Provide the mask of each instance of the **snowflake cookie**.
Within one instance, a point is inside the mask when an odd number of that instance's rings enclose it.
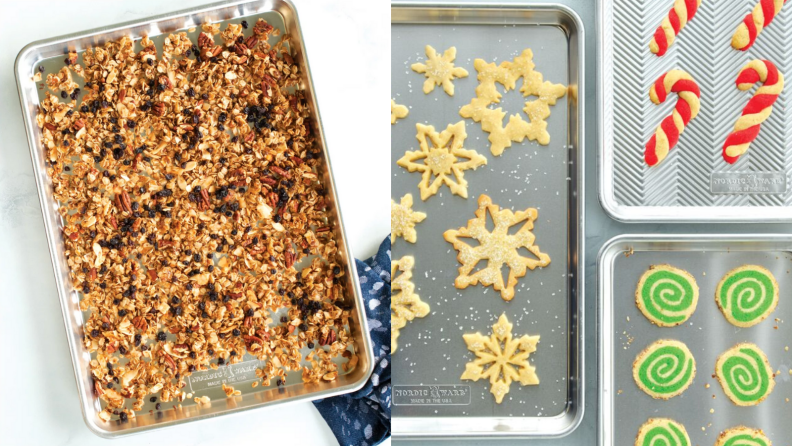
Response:
[[[391,111],[391,125],[395,124],[397,120],[407,117],[409,113],[409,111],[407,107],[403,105],[396,104],[392,98]]]
[[[457,260],[463,265],[459,268],[459,275],[455,281],[455,286],[460,289],[464,289],[471,285],[476,285],[480,282],[485,286],[493,286],[496,291],[500,291],[502,299],[509,301],[513,299],[518,278],[525,276],[527,269],[533,270],[537,267],[549,266],[551,259],[547,254],[540,251],[539,247],[534,245],[535,235],[531,232],[538,217],[538,211],[532,208],[514,213],[509,209],[502,209],[493,203],[489,196],[482,194],[478,201],[478,208],[475,219],[469,220],[468,225],[457,230],[449,230],[444,233],[445,240],[451,243],[458,252]],[[501,269],[505,263],[510,268],[508,279],[505,285]],[[471,274],[476,265],[483,260],[487,261],[487,267]],[[523,257],[519,251],[520,247],[527,249],[535,258]],[[487,212],[491,216],[494,227],[491,231],[487,228]],[[516,233],[510,235],[509,230],[514,225],[523,225]],[[472,246],[464,241],[472,238],[479,242],[478,246]]]
[[[554,84],[544,80],[542,74],[535,70],[532,51],[527,49],[512,61],[504,61],[499,65],[488,63],[481,59],[475,59],[474,66],[478,73],[479,85],[476,89],[476,97],[460,109],[461,116],[481,123],[482,130],[490,134],[491,151],[494,156],[499,156],[514,142],[521,143],[525,138],[536,141],[542,145],[548,145],[550,141],[546,119],[551,115],[550,106],[556,104],[557,100],[566,94],[567,87],[560,84]],[[502,84],[507,92],[516,88],[516,83],[522,77],[523,83],[520,91],[525,98],[536,97],[536,99],[526,101],[523,110],[531,122],[527,122],[519,115],[512,115],[504,127],[503,121],[507,114],[500,108],[494,109],[488,108],[493,104],[499,103],[502,96],[498,91],[496,83]]]
[[[450,125],[442,133],[437,133],[434,127],[417,124],[417,137],[421,149],[417,151],[407,151],[397,164],[411,172],[418,171],[422,173],[422,179],[419,185],[422,201],[437,193],[440,187],[445,184],[450,188],[452,193],[467,199],[467,182],[464,178],[464,170],[474,169],[487,164],[487,159],[473,150],[464,149],[463,144],[467,137],[464,120],[456,124]],[[466,161],[459,161],[462,157]],[[417,162],[423,159],[423,163]]]
[[[454,86],[452,82],[454,78],[464,78],[468,76],[468,72],[464,69],[460,67],[455,67],[453,62],[456,56],[456,47],[448,48],[441,57],[432,46],[428,45],[425,48],[427,59],[425,64],[419,63],[412,64],[411,67],[415,72],[425,74],[427,79],[424,84],[423,89],[424,94],[428,94],[434,90],[435,86],[442,85],[445,92],[450,96],[454,96]]]
[[[401,237],[406,241],[411,243],[415,243],[417,239],[417,233],[414,226],[425,219],[427,215],[421,212],[412,211],[413,199],[412,195],[408,193],[402,197],[399,205],[393,200],[391,200],[391,242],[393,242],[394,238]]]
[[[512,334],[513,324],[508,321],[504,313],[492,327],[492,333],[488,338],[479,333],[463,335],[468,349],[476,355],[476,359],[466,364],[466,368],[460,379],[477,381],[481,379],[488,378],[491,384],[491,392],[495,398],[496,403],[500,404],[510,389],[510,384],[514,381],[518,381],[522,386],[539,385],[539,379],[535,371],[535,367],[531,366],[528,361],[530,355],[536,351],[540,336],[531,336],[525,335],[518,339],[513,339]]]
[[[422,318],[429,314],[430,309],[429,305],[423,302],[418,295],[414,293],[415,285],[411,280],[412,276],[412,270],[414,266],[414,258],[411,256],[405,256],[399,260],[391,262],[392,294],[391,313],[391,348],[393,354],[397,349],[397,340],[400,333],[400,329],[405,327],[407,323],[415,318]],[[400,274],[397,278],[393,278],[398,270]]]

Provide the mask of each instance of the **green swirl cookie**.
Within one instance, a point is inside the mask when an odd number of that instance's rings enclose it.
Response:
[[[737,406],[754,406],[763,401],[772,391],[775,384],[773,371],[766,356],[754,343],[741,343],[721,354],[716,363],[716,377],[728,397]]]
[[[683,425],[670,419],[662,418],[649,419],[649,420],[641,426],[635,441],[635,446],[690,446],[690,439]]]
[[[763,431],[743,426],[738,426],[740,427],[731,428],[721,433],[717,440],[715,446],[771,446],[772,444],[770,440],[764,435]]]
[[[674,340],[659,340],[652,344],[640,353],[636,358],[633,365],[633,376],[637,386],[653,398],[666,400],[681,394],[689,387],[695,377],[696,365],[693,355],[684,343]]]
[[[652,265],[640,278],[636,291],[636,304],[639,309],[650,322],[662,327],[673,327],[684,323],[696,310],[699,294],[699,288],[694,277],[685,271],[669,265]]]
[[[717,288],[715,297],[718,306],[728,321],[738,327],[750,327],[757,324],[768,317],[776,308],[779,298],[778,283],[770,271],[760,266],[754,265],[745,265],[728,272],[722,279]]]

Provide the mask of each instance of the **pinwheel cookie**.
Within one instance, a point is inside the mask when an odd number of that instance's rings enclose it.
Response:
[[[661,327],[672,327],[677,326],[688,320],[695,311],[697,306],[699,294],[699,288],[694,277],[686,271],[677,268],[670,265],[653,265],[644,273],[639,281],[635,294],[637,307],[650,322]]]
[[[719,308],[729,322],[736,326],[745,328],[753,326],[764,320],[776,309],[779,298],[778,284],[772,273],[767,269],[757,265],[745,265],[728,272],[719,283],[716,292],[716,302]]]
[[[532,231],[539,212],[532,208],[514,213],[509,209],[502,209],[497,205],[493,204],[491,198],[482,194],[478,201],[478,209],[475,213],[476,217],[468,222],[468,226],[453,230],[449,230],[444,233],[445,240],[451,243],[458,252],[457,260],[463,265],[459,268],[459,274],[455,282],[456,288],[463,289],[480,282],[485,286],[493,286],[496,291],[500,291],[502,299],[508,301],[513,299],[518,278],[525,276],[528,269],[532,270],[549,265],[551,260],[547,254],[540,251],[539,247],[534,244],[536,238]],[[486,228],[487,213],[490,213],[495,228],[491,231]],[[472,271],[482,259],[487,262],[487,267],[476,272]],[[523,257],[519,251],[520,247],[527,249],[534,257]],[[504,284],[502,269],[504,265],[509,268],[508,279]],[[509,228],[518,225],[522,225],[516,233],[510,235]],[[478,246],[472,246],[467,243],[467,239],[474,239]]]
[[[730,428],[720,434],[714,446],[771,446],[772,444],[769,438],[765,435],[763,431],[759,429],[750,428],[743,426]]]
[[[660,445],[667,446],[691,446],[691,442],[688,433],[683,425],[673,420],[665,418],[653,418],[644,423],[640,428],[634,444],[636,446],[656,446]]]
[[[636,383],[643,391],[653,398],[666,400],[681,394],[691,385],[696,373],[696,362],[691,352],[684,343],[674,340],[660,340],[653,343],[639,354],[633,364],[633,376]]]
[[[765,354],[759,347],[751,343],[741,343],[723,353],[718,359],[716,365],[716,377],[728,397],[737,406],[754,406],[765,400],[771,393],[775,385],[775,379],[773,371]]]

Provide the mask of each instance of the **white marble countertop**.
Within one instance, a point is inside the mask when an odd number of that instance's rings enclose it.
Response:
[[[93,0],[31,0],[15,2],[3,0],[0,4],[2,21],[0,59],[0,184],[0,283],[2,290],[0,321],[0,356],[5,364],[0,370],[0,445],[82,446],[111,443],[90,433],[82,419],[37,197],[12,67],[19,49],[32,41],[210,3],[204,0],[132,0],[100,2]],[[293,0],[299,13],[316,89],[351,249],[357,258],[370,257],[390,229],[388,199],[390,189],[388,141],[389,126],[383,112],[371,113],[377,107],[383,108],[389,85],[390,43],[388,2],[360,0]],[[283,444],[334,445],[338,442],[310,402],[217,418],[113,441],[112,445],[244,445]]]

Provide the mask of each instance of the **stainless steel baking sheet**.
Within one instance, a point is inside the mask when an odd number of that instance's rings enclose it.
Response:
[[[296,10],[288,0],[256,0],[223,2],[152,18],[31,43],[20,52],[15,65],[17,83],[55,276],[85,422],[91,431],[103,437],[114,437],[255,408],[318,399],[356,390],[363,385],[373,369],[373,355],[354,262],[347,245],[332,176],[307,58]],[[63,53],[70,49],[80,53],[88,47],[127,35],[136,40],[147,34],[160,49],[162,40],[170,33],[198,27],[207,21],[240,23],[243,18],[253,24],[261,16],[269,23],[292,36],[292,53],[303,68],[303,87],[313,116],[314,130],[323,149],[326,169],[321,173],[335,220],[339,250],[345,259],[347,271],[347,304],[353,309],[349,327],[354,340],[354,348],[360,358],[358,366],[332,383],[302,384],[300,371],[290,373],[288,382],[296,383],[279,389],[274,386],[251,388],[250,382],[255,380],[254,368],[260,363],[250,356],[245,362],[212,371],[194,373],[187,383],[197,396],[207,395],[213,400],[210,406],[199,406],[190,399],[185,400],[178,409],[172,403],[164,404],[161,412],[154,411],[154,403],[147,403],[138,415],[124,424],[114,421],[105,424],[96,415],[101,410],[99,398],[93,397],[89,365],[92,356],[82,347],[82,327],[83,315],[79,310],[79,295],[72,293],[61,235],[61,220],[51,193],[52,184],[46,173],[40,132],[34,121],[39,102],[45,89],[32,80],[34,69],[44,65],[46,73],[55,72],[63,66]],[[236,385],[242,396],[227,398],[220,386],[223,382]],[[189,36],[196,41],[198,31],[192,31]],[[82,88],[82,78],[74,76]]]
[[[632,446],[640,425],[653,417],[669,417],[685,425],[693,445],[712,445],[722,430],[740,425],[763,429],[774,444],[783,444],[792,437],[792,429],[787,416],[792,395],[792,352],[787,350],[792,336],[792,326],[788,322],[792,304],[784,297],[792,286],[792,236],[786,235],[635,235],[616,237],[604,246],[600,253],[598,274],[600,295],[600,446]],[[695,277],[700,289],[697,309],[688,321],[679,327],[663,328],[652,325],[635,306],[635,290],[640,277],[651,265],[667,263],[686,270]],[[730,324],[718,309],[714,297],[718,282],[729,270],[745,264],[758,264],[772,271],[779,284],[780,296],[778,307],[770,317],[754,327],[741,329]],[[676,339],[685,343],[696,358],[697,371],[693,383],[683,394],[666,401],[654,400],[637,387],[632,376],[632,364],[639,352],[657,339]],[[719,355],[739,342],[754,342],[764,351],[777,374],[775,388],[765,401],[752,408],[742,408],[732,404],[714,377],[715,363]]]
[[[600,199],[607,212],[615,219],[626,222],[645,221],[735,222],[739,221],[778,222],[792,220],[792,187],[787,187],[792,174],[792,134],[789,129],[792,118],[792,96],[787,89],[778,100],[772,115],[762,127],[760,135],[745,155],[733,166],[722,159],[722,146],[752,94],[740,91],[734,86],[739,72],[750,59],[770,59],[786,74],[792,74],[792,54],[787,49],[788,32],[792,24],[792,8],[785,8],[763,32],[753,47],[744,53],[731,48],[731,36],[756,3],[742,0],[703,1],[696,15],[682,31],[665,56],[659,58],[649,52],[648,45],[655,30],[672,7],[673,1],[641,0],[601,0],[600,5],[600,94],[601,106]],[[677,146],[661,164],[650,168],[643,160],[644,147],[662,119],[669,114],[677,99],[671,98],[659,107],[652,104],[648,95],[651,84],[663,73],[673,69],[689,71],[701,88],[701,112],[684,131]],[[725,172],[732,178],[745,178],[746,174],[764,173],[785,178],[785,185],[769,191],[762,188],[722,193],[713,185],[712,173]]]
[[[561,5],[480,4],[465,5],[409,3],[391,5],[392,99],[409,107],[410,115],[392,126],[392,197],[398,201],[405,193],[413,193],[414,209],[429,214],[425,221],[417,225],[418,244],[409,244],[400,239],[393,245],[394,257],[415,256],[414,282],[422,299],[432,307],[429,316],[412,321],[401,332],[398,351],[393,355],[394,412],[393,429],[395,437],[516,437],[561,436],[573,430],[582,418],[583,349],[582,328],[582,293],[583,175],[583,26],[573,11]],[[473,120],[466,120],[466,147],[488,157],[488,165],[467,173],[469,199],[461,199],[446,188],[422,203],[418,189],[420,176],[395,165],[407,150],[417,150],[416,123],[434,125],[438,131],[462,120],[458,110],[473,97],[477,83],[473,61],[477,58],[498,62],[518,56],[525,48],[533,49],[536,66],[546,80],[569,85],[568,94],[554,106],[548,122],[551,141],[547,147],[531,142],[516,143],[497,158],[489,152],[488,136]],[[536,242],[552,259],[551,266],[528,273],[518,284],[514,300],[506,303],[494,289],[475,285],[460,291],[453,286],[457,273],[456,251],[443,238],[443,231],[464,226],[473,218],[479,195],[488,194],[496,204],[513,209],[538,208],[540,214],[535,226]],[[471,357],[461,335],[476,332],[487,335],[502,312],[514,323],[514,334],[541,335],[541,343],[531,359],[542,382],[537,386],[511,385],[511,391],[500,405],[495,404],[487,380],[472,382],[459,379]],[[421,90],[425,78],[409,69],[411,64],[425,59],[424,46],[428,44],[441,52],[454,45],[457,49],[456,65],[469,70],[470,77],[455,80],[455,95],[451,98],[439,88],[427,96]],[[399,397],[403,390],[443,392],[439,404],[410,404],[411,399]],[[501,104],[509,114],[522,113],[523,100],[518,90],[505,93]]]

